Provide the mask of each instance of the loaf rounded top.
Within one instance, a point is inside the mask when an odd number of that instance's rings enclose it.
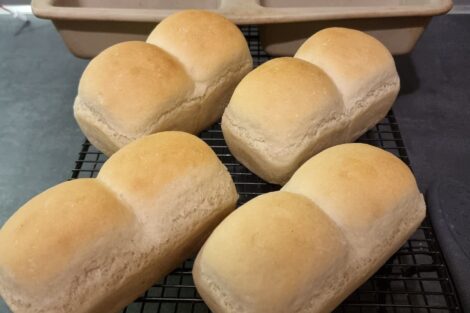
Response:
[[[204,282],[197,283],[198,287],[204,285],[214,289],[208,293],[218,292],[217,283],[222,283],[223,294],[218,294],[216,301],[233,306],[228,312],[282,312],[288,307],[293,313],[309,299],[311,282],[322,281],[331,273],[331,269],[345,261],[347,252],[345,239],[335,223],[312,202],[303,196],[287,192],[274,192],[259,196],[237,209],[218,226],[205,243],[196,260],[193,277]],[[237,306],[244,303],[250,310]],[[230,299],[224,298],[224,295],[230,295]]]
[[[248,46],[244,37],[238,27],[221,15],[207,11],[199,10],[185,10],[172,15],[161,21],[149,36],[147,42],[158,46],[165,50],[177,58],[185,67],[188,72],[196,82],[209,82],[222,77],[228,69],[237,70],[244,65],[253,63],[251,57]]]
[[[102,167],[97,178],[102,181],[117,194],[126,194],[125,202],[132,203],[134,209],[141,207],[151,207],[157,197],[161,196],[161,190],[172,183],[177,185],[178,179],[188,177],[194,170],[209,172],[215,168],[226,169],[211,148],[199,138],[188,133],[175,131],[166,131],[143,137],[127,145],[111,156]]]
[[[387,48],[379,41],[373,37],[363,32],[351,29],[335,27],[321,30],[309,38],[298,50],[294,57],[313,63],[318,66],[333,78],[343,96],[343,99],[347,108],[355,107],[355,103],[362,95],[366,95],[369,91],[381,87],[376,84],[383,84],[384,81],[390,81],[394,83],[399,79],[396,70],[393,58]]]
[[[194,90],[194,83],[178,60],[160,48],[143,42],[132,41],[116,44],[106,49],[93,59],[88,65],[81,78],[78,89],[78,96],[82,104],[86,106],[99,116],[106,117],[107,122],[112,129],[119,129],[119,133],[125,133],[137,137],[150,128],[159,116],[172,109],[176,103],[185,101]]]
[[[74,261],[76,257],[83,257],[94,246],[120,233],[118,229],[130,229],[134,219],[133,213],[119,202],[112,193],[94,179],[77,179],[57,185],[34,197],[20,208],[5,224],[0,231],[0,262],[2,266],[1,276],[5,279],[10,279],[25,286],[39,287],[44,283],[50,282],[59,275],[66,274],[67,269]],[[44,284],[41,288],[48,288]]]
[[[289,138],[303,137],[311,127],[320,127],[322,123],[333,115],[342,113],[343,108],[342,99],[334,83],[326,73],[316,66],[306,61],[289,57],[273,59],[263,64],[248,74],[239,84],[236,88],[223,118],[227,118],[245,126],[250,126],[272,140],[280,140],[289,142]]]
[[[320,207],[340,225],[353,231],[366,229],[371,225],[377,224],[378,220],[393,213],[401,199],[410,199],[419,194],[415,179],[409,167],[398,158],[392,154],[379,148],[369,145],[356,143],[338,145],[323,151],[304,163],[295,173],[282,190],[298,193],[308,197]]]

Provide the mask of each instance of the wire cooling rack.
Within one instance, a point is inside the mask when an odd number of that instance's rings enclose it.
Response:
[[[418,230],[394,256],[370,279],[338,307],[334,312],[355,312],[359,313],[386,312],[406,313],[411,312],[461,312],[457,296],[447,268],[430,222],[427,218]],[[187,260],[181,267],[170,274],[127,307],[121,313],[206,313],[210,311],[197,293],[191,275],[193,260]],[[210,145],[230,172],[240,195],[239,204],[244,203],[256,196],[268,192],[278,190],[278,186],[268,184],[253,174],[243,166],[230,154],[222,135],[220,124],[216,125],[200,134],[201,138]],[[386,118],[365,134],[358,141],[380,147],[394,154],[409,165],[407,153],[403,143],[397,122],[391,110]],[[86,141],[83,145],[72,174],[72,178],[95,177],[107,158]],[[253,27],[243,27],[242,29],[248,41],[256,66],[270,59],[260,47],[257,28]]]

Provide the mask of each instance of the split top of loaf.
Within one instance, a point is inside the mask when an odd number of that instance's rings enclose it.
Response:
[[[389,87],[399,87],[399,81],[396,70],[394,60],[387,48],[375,38],[360,31],[349,29],[336,27],[326,29],[318,32],[308,39],[296,52],[295,57],[309,62],[316,65],[328,74],[334,81],[343,96],[343,100],[347,110],[356,111],[361,104],[356,102],[364,101],[368,93],[377,89]]]
[[[425,205],[410,169],[395,156],[378,148],[362,144],[343,144],[326,150],[313,157],[303,165],[280,191],[259,196],[248,202],[227,217],[213,232],[197,256],[193,272],[196,288],[214,313],[264,313],[299,312],[303,313],[330,312],[379,268],[406,240],[418,227],[425,215]]]
[[[251,62],[251,56],[245,38],[237,26],[220,15],[206,11],[188,10],[173,15],[163,20],[151,33],[146,41],[161,48],[178,59],[194,81],[198,83],[209,85],[215,80],[220,79],[230,71],[235,71]]]
[[[252,67],[252,59],[243,34],[234,24],[222,16],[207,11],[187,10],[171,15],[156,26],[145,42],[126,42],[117,44],[103,51],[90,62],[81,78],[74,107],[75,116],[81,128],[90,141],[106,155],[110,155],[124,145],[142,136],[159,131],[178,130],[194,133],[199,132],[219,119],[236,84]]]
[[[330,146],[354,140],[384,117],[390,108],[399,90],[399,80],[393,59],[389,52],[379,41],[368,35],[359,31],[341,28],[330,28],[318,32],[304,43],[293,58],[282,58],[270,60],[248,74],[236,88],[222,119],[222,129],[229,148],[236,158],[257,175],[271,183],[284,184],[301,164],[313,155]]]
[[[135,141],[122,149],[105,162],[97,178],[79,179],[59,184],[34,197],[19,209],[0,230],[0,293],[13,312],[39,313],[44,312],[57,313],[68,312],[85,313],[116,312],[177,266],[198,249],[207,235],[221,219],[234,209],[238,196],[230,175],[210,147],[197,137],[183,132],[161,132]]]

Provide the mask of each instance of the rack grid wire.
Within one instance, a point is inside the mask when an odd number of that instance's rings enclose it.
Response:
[[[430,221],[426,218],[422,225],[397,253],[372,277],[341,304],[334,312],[369,313],[375,312],[384,313],[415,313],[461,312],[457,295]],[[122,313],[206,313],[210,312],[196,291],[191,273],[194,260],[190,259],[147,291],[133,303],[123,310]],[[212,148],[231,173],[240,196],[239,201],[240,205],[261,194],[279,189],[279,186],[268,184],[249,171],[233,157],[227,147],[219,123],[199,135]],[[407,164],[410,165],[406,150],[402,140],[398,124],[392,110],[383,120],[361,137],[358,141],[380,147],[394,154]],[[96,177],[106,157],[85,140],[70,178]],[[260,46],[257,27],[247,26],[241,28],[249,44],[255,67],[270,59]]]

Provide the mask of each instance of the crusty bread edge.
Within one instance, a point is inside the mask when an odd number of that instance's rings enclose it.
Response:
[[[98,112],[92,110],[92,106],[85,102],[78,95],[75,99],[73,108],[75,118],[81,130],[92,145],[96,147],[107,156],[110,156],[121,147],[135,139],[126,136],[113,129]]]

